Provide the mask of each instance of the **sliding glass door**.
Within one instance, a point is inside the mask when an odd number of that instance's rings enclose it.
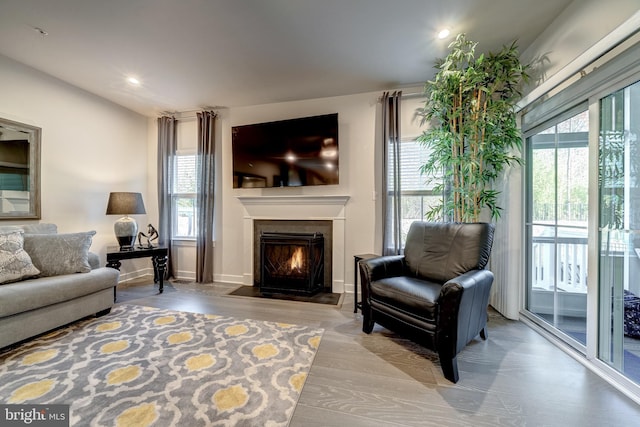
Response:
[[[581,344],[586,345],[587,297],[587,240],[588,188],[588,142],[589,118],[586,104],[562,115],[527,138],[528,202],[526,230],[528,247],[527,252],[528,273],[526,295],[526,309],[537,317]]]
[[[525,271],[523,320],[560,340],[574,354],[583,353],[585,364],[626,392],[640,397],[640,62],[640,33],[637,39],[616,51],[608,53],[584,70],[571,82],[526,107],[520,117],[524,136],[525,178],[524,194],[525,204]]]
[[[640,82],[590,99],[591,110],[586,102],[558,116],[528,133],[526,140],[527,199],[526,220],[527,253],[526,310],[544,327],[555,332],[574,347],[597,358],[636,383],[640,384],[640,140]],[[597,153],[597,166],[589,172],[589,139],[596,148],[591,154]],[[588,229],[597,226],[597,247],[588,248]],[[588,207],[589,184],[597,188],[597,202]],[[589,324],[597,331],[597,341],[587,342]],[[591,271],[598,277],[588,278],[589,260],[598,266]],[[590,130],[598,135],[589,135],[589,111],[595,122]]]
[[[640,147],[638,139],[640,135],[640,82],[616,91],[599,100],[600,115],[598,184],[599,188],[599,325],[598,358],[636,382],[640,384]]]

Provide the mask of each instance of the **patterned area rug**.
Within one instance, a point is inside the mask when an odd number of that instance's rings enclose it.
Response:
[[[163,310],[133,305],[117,305],[108,316],[78,322],[0,354],[0,402],[22,404],[70,404],[70,425],[113,426],[281,426],[289,423],[324,330],[300,326]]]

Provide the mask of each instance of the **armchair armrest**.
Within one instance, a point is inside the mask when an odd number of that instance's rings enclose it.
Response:
[[[444,283],[438,299],[440,309],[438,325],[438,344],[440,349],[445,349],[453,357],[470,341],[486,327],[488,302],[494,277],[493,273],[488,270],[472,270]]]
[[[360,263],[361,279],[365,279],[364,275],[366,274],[366,279],[370,282],[376,281],[385,278],[399,276],[403,275],[405,263],[404,262],[404,256],[399,255],[397,256],[384,256],[361,261]]]
[[[363,304],[368,305],[370,292],[369,291],[370,283],[389,277],[402,276],[404,271],[405,265],[404,256],[399,255],[395,256],[384,256],[360,261],[359,265],[361,281],[362,297]]]

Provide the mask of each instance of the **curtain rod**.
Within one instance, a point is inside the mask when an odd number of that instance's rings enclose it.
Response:
[[[410,92],[405,94],[403,91],[401,98],[401,99],[418,98],[422,97],[423,98],[427,96],[422,92]],[[382,102],[382,96],[381,96],[379,97],[378,98],[378,102]],[[396,90],[395,92],[402,91],[400,90]],[[387,91],[390,92],[392,91]]]
[[[160,114],[162,116],[169,116],[173,117],[177,119],[188,119],[197,117],[197,113],[205,111],[211,111],[217,114],[219,110],[225,108],[220,106],[206,106],[198,109],[194,109],[179,111],[161,111]]]
[[[403,91],[402,97],[405,98],[406,98],[425,97],[427,96],[423,93],[425,92],[413,92],[405,94]]]

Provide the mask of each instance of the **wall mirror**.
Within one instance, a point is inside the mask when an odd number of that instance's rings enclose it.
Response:
[[[0,219],[40,219],[40,150],[41,128],[5,119],[0,118]]]

